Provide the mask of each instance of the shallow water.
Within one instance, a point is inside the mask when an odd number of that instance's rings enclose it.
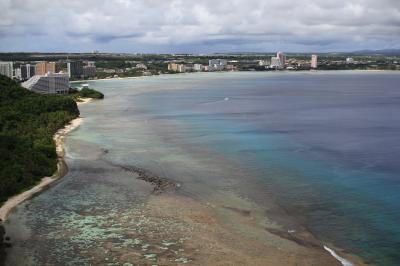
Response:
[[[66,177],[49,190],[22,205],[10,217],[7,229],[15,244],[8,257],[8,266],[26,262],[56,264],[68,260],[73,264],[103,262],[122,263],[124,252],[135,250],[150,259],[160,250],[148,250],[147,245],[161,249],[167,243],[184,243],[186,234],[191,228],[174,220],[149,218],[144,207],[153,187],[136,179],[120,166],[136,166],[181,185],[178,193],[202,202],[215,201],[216,195],[234,194],[253,202],[270,217],[290,229],[300,225],[305,227],[324,243],[340,247],[376,265],[400,265],[400,184],[400,123],[398,115],[400,107],[400,74],[393,72],[325,72],[305,73],[218,73],[177,75],[146,78],[89,82],[91,86],[105,93],[107,99],[82,106],[80,111],[85,118],[84,124],[66,139],[67,161],[70,171]],[[187,259],[189,255],[176,244],[173,260]],[[140,231],[131,231],[132,225],[147,224]]]

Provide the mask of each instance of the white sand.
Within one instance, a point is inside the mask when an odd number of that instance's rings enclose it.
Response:
[[[78,106],[89,103],[89,102],[93,101],[93,98],[81,98],[77,99],[79,100],[77,103]]]

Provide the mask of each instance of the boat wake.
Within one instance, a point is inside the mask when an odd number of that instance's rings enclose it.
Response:
[[[324,245],[324,249],[326,250],[334,257],[339,261],[340,261],[343,266],[354,266],[354,264],[344,258],[340,256],[333,250]]]

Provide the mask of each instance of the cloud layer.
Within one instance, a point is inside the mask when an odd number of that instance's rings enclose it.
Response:
[[[89,0],[0,0],[0,51],[89,51],[95,49],[103,51],[144,52],[211,52],[234,51],[272,51],[279,50],[312,52],[317,51],[399,48],[400,34],[400,0],[394,0],[262,0],[196,0],[111,0],[107,1]]]

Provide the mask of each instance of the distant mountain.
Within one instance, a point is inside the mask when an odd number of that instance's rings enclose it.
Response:
[[[360,55],[377,55],[394,56],[400,56],[400,49],[384,49],[380,50],[365,50],[355,51],[351,52],[351,54]]]
[[[385,56],[400,56],[400,49],[382,49],[378,50],[363,50],[344,52],[321,52],[317,54],[324,55],[331,55],[348,56],[352,55],[356,56],[358,55]],[[270,56],[276,54],[276,52],[221,52],[219,53],[214,53],[208,54],[206,55],[213,56],[266,56]],[[286,52],[287,55],[295,56],[299,56],[310,55],[313,53],[305,52]]]

